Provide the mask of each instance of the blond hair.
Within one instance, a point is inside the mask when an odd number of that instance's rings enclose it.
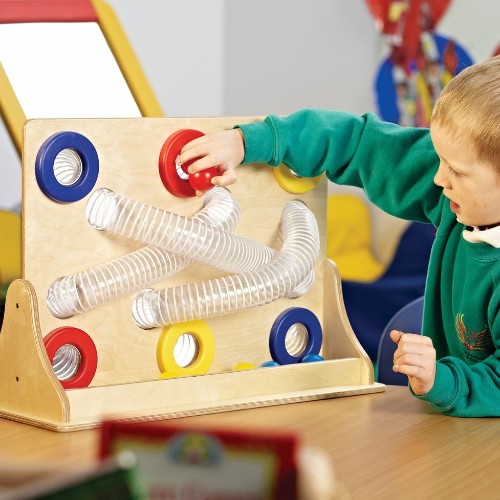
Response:
[[[479,160],[489,164],[500,173],[500,55],[466,68],[454,77],[441,93],[434,107],[431,119],[431,125],[439,125],[452,135],[470,141],[471,145],[475,150]]]

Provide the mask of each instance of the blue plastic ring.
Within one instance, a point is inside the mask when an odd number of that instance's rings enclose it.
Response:
[[[40,188],[45,195],[55,201],[65,203],[78,201],[91,192],[97,180],[99,172],[99,160],[97,152],[94,146],[87,138],[80,134],[75,132],[59,132],[48,138],[42,145],[37,154],[35,164],[35,172],[37,181]],[[61,185],[55,176],[54,169],[54,163],[57,156],[63,149],[73,149],[80,155],[82,162],[82,172],[80,177],[73,185],[67,186]]]
[[[318,354],[321,348],[323,335],[321,325],[315,314],[311,311],[305,308],[295,307],[283,311],[275,320],[271,328],[269,342],[269,347],[272,358],[282,365],[287,364],[292,364],[301,362],[304,357],[313,354]],[[287,331],[295,324],[301,324],[306,328],[308,335],[308,339],[306,347],[302,353],[298,356],[293,356],[287,351],[285,343]]]

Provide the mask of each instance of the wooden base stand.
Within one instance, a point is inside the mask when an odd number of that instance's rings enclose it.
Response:
[[[0,341],[0,416],[57,431],[79,430],[96,426],[105,418],[140,420],[155,420],[321,399],[384,391],[385,385],[373,383],[373,367],[353,333],[348,322],[340,294],[340,282],[337,268],[333,262],[327,260],[325,271],[325,286],[332,292],[325,294],[336,299],[328,302],[328,312],[325,316],[325,358],[330,350],[341,358],[320,362],[165,380],[154,380],[132,383],[69,390],[65,391],[55,376],[45,351],[38,321],[35,291],[28,281],[17,280],[8,289],[5,318]]]

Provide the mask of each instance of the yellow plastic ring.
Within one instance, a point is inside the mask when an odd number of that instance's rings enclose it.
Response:
[[[301,177],[294,174],[294,172],[282,164],[272,170],[276,180],[280,187],[286,191],[293,194],[301,194],[314,189],[321,179],[321,176],[313,177]]]
[[[163,329],[157,345],[157,361],[162,374],[160,378],[170,378],[178,376],[186,376],[201,375],[207,373],[213,360],[215,348],[213,333],[204,321],[190,321],[168,326]],[[174,349],[178,340],[183,334],[190,334],[194,336],[198,344],[198,350],[196,358],[187,366],[183,367],[178,364],[174,354]]]

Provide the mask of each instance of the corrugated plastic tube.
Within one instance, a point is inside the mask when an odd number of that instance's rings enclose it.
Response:
[[[53,282],[49,288],[47,296],[47,304],[50,311],[55,317],[66,318],[95,308],[143,289],[176,274],[189,265],[191,261],[189,257],[172,253],[162,248],[147,246],[111,261],[76,274],[60,278]],[[232,231],[237,225],[240,215],[240,207],[229,191],[223,188],[214,187],[204,195],[203,208],[191,218],[227,231]],[[88,210],[92,210],[94,194],[89,200]]]
[[[162,248],[176,254],[179,254],[215,267],[230,273],[241,273],[258,268],[269,261],[277,254],[276,250],[253,240],[232,234],[223,228],[219,229],[197,218],[183,216],[144,204],[115,193],[107,189],[99,189],[94,192],[87,204],[87,217],[90,224],[97,229]],[[287,295],[292,299],[307,292],[314,284],[314,272]]]
[[[244,273],[158,290],[144,290],[137,295],[133,307],[133,317],[138,326],[144,329],[204,318],[228,314],[269,303],[291,292],[301,284],[310,282],[314,266],[319,254],[320,242],[318,227],[314,215],[301,201],[291,200],[284,206],[281,219],[281,229],[284,242],[280,252],[275,253],[272,259],[258,268]]]
[[[99,189],[94,192],[87,205],[87,217],[90,224],[97,229],[155,246],[229,272],[243,272],[254,269],[271,260],[277,251],[253,240],[232,234],[222,229],[216,228],[197,218],[183,216],[135,201],[105,189]]]

